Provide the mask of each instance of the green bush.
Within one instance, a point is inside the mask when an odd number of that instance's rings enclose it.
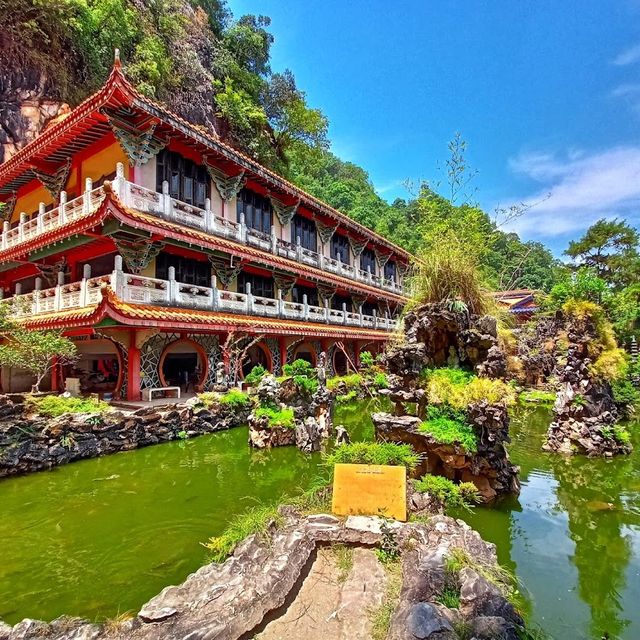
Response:
[[[622,380],[618,381],[615,381],[611,383],[614,401],[619,405],[624,405],[634,407],[640,406],[640,391],[628,380]]]
[[[278,526],[282,523],[283,519],[275,507],[267,506],[257,506],[252,508],[246,513],[238,515],[232,520],[227,528],[221,535],[212,537],[203,545],[209,550],[211,561],[219,563],[224,562],[233,552],[237,545],[250,535],[257,534],[265,535],[271,522]]]
[[[357,373],[332,377],[327,380],[327,386],[329,390],[332,390],[342,383],[344,383],[348,390],[354,389],[359,390],[363,385],[364,379],[362,375]]]
[[[431,475],[425,475],[421,479],[414,482],[414,486],[415,490],[421,493],[427,493],[433,496],[447,508],[467,508],[478,501],[478,494],[477,489],[473,483],[468,482],[457,484],[446,478],[441,476]]]
[[[419,431],[431,435],[438,443],[447,444],[456,444],[460,446],[468,453],[473,453],[477,452],[478,446],[477,437],[472,427],[461,421],[445,417],[439,417],[423,422],[419,427]]]
[[[376,388],[381,389],[385,389],[389,388],[389,384],[387,376],[384,372],[379,372],[375,374],[373,380],[373,384]]]
[[[284,375],[293,377],[298,376],[305,376],[310,378],[315,377],[316,373],[315,369],[308,361],[301,359],[297,359],[290,364],[285,364],[283,368]]]
[[[48,395],[44,396],[27,396],[25,402],[29,409],[42,415],[50,417],[57,417],[67,413],[72,414],[99,414],[101,415],[110,410],[109,404],[101,401],[90,398],[78,397],[68,397],[60,395]]]
[[[339,404],[345,404],[353,401],[357,399],[357,392],[354,390],[349,390],[346,394],[338,395],[336,397],[336,402]]]
[[[292,408],[283,408],[283,409],[268,407],[261,407],[255,410],[255,415],[257,418],[268,417],[268,428],[278,428],[278,427],[291,429],[295,428],[295,423],[294,412]]]
[[[326,456],[325,460],[326,464],[332,467],[336,464],[342,463],[351,464],[362,464],[404,466],[410,470],[414,469],[420,461],[420,457],[410,445],[384,442],[357,442],[339,446],[331,453]]]
[[[316,379],[305,376],[299,375],[294,375],[293,378],[294,382],[298,388],[304,395],[311,396],[317,391],[318,387],[318,382]]]
[[[375,360],[372,354],[368,351],[364,351],[360,353],[359,361],[360,359],[360,364],[362,368],[370,368],[374,366]]]
[[[222,405],[226,405],[236,410],[245,410],[249,408],[251,403],[249,396],[238,389],[232,389],[220,396],[218,400]]]
[[[250,373],[245,376],[244,380],[246,384],[251,385],[257,385],[268,372],[262,365],[257,365],[252,368]]]

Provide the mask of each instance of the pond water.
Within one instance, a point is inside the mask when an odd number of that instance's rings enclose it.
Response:
[[[165,586],[178,583],[207,559],[201,543],[222,531],[233,516],[259,502],[273,503],[306,489],[319,472],[320,455],[305,456],[292,447],[263,452],[248,450],[246,427],[229,431],[71,464],[52,471],[0,481],[0,618],[12,624],[25,617],[51,619],[65,613],[98,620],[128,611],[133,612]],[[480,508],[462,516],[487,539],[497,544],[500,561],[515,571],[528,591],[532,619],[555,638],[599,640],[607,632],[610,638],[640,638],[640,441],[636,438],[636,451],[632,456],[611,461],[558,458],[539,451],[549,414],[540,408],[514,420],[511,456],[522,468],[522,492],[519,499],[507,499],[492,509]],[[374,437],[367,404],[338,408],[335,420],[346,425],[356,440]]]

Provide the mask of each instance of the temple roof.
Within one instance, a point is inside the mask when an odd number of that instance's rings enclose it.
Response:
[[[536,291],[527,289],[520,289],[516,290],[511,290],[495,292],[494,297],[498,303],[513,313],[529,313],[537,311],[539,307],[535,300]]]
[[[17,320],[32,329],[55,329],[72,330],[93,327],[109,319],[120,325],[128,327],[137,327],[179,331],[184,330],[213,332],[226,331],[241,331],[252,335],[263,334],[320,337],[344,339],[388,340],[390,335],[388,331],[364,328],[248,316],[184,308],[132,304],[121,301],[109,286],[104,285],[102,299],[98,304],[75,309],[21,318]]]
[[[302,205],[334,220],[362,237],[374,239],[378,244],[389,249],[408,260],[414,259],[410,253],[299,188],[224,142],[216,134],[193,125],[164,107],[139,93],[125,78],[119,60],[117,59],[104,86],[81,103],[66,116],[45,129],[40,135],[0,166],[0,196],[12,193],[33,179],[32,167],[54,173],[65,160],[110,132],[109,113],[135,113],[138,117],[143,116],[144,126],[156,125],[156,133],[161,136],[180,135],[186,137],[199,151],[227,169],[244,170],[252,180],[264,184],[275,196],[279,193],[292,202],[299,199]]]

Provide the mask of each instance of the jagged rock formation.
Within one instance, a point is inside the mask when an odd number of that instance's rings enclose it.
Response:
[[[554,419],[549,428],[544,449],[550,451],[556,451],[569,454],[579,452],[591,456],[610,456],[623,453],[630,453],[632,448],[629,442],[620,439],[617,424],[619,417],[619,413],[614,402],[609,383],[594,376],[590,368],[592,361],[590,346],[597,340],[597,331],[592,319],[585,317],[571,319],[567,326],[568,351],[564,365],[558,368],[560,386],[553,409]]]
[[[303,518],[291,513],[282,529],[271,527],[267,539],[256,534],[247,538],[224,564],[207,564],[187,578],[181,585],[168,587],[144,605],[134,619],[119,624],[101,625],[63,617],[49,624],[28,619],[12,627],[0,624],[0,640],[28,640],[39,636],[53,640],[88,640],[197,638],[223,640],[258,637],[268,622],[283,617],[305,587],[305,579],[313,571],[318,547],[329,544],[365,546],[379,545],[386,534],[381,520],[371,517],[350,517],[345,521],[329,515],[314,515]],[[478,638],[501,638],[516,640],[523,629],[523,620],[506,598],[504,589],[484,576],[486,571],[467,567],[452,575],[445,570],[445,559],[456,550],[465,554],[478,567],[491,568],[496,566],[495,546],[484,542],[477,533],[461,521],[436,515],[427,524],[393,523],[387,527],[401,551],[401,591],[394,608],[388,638],[395,640],[436,639],[456,640],[454,626],[460,624],[472,629]],[[452,580],[460,591],[460,607],[453,609],[440,604],[437,598]],[[349,613],[366,623],[371,611],[354,609]],[[375,570],[366,579],[373,580],[381,574]],[[357,636],[340,634],[335,640]]]
[[[330,436],[332,430],[331,411],[334,397],[321,382],[315,393],[311,394],[297,384],[293,378],[286,379],[280,384],[273,375],[264,375],[256,390],[256,406],[249,416],[249,445],[255,448],[267,448],[279,446],[295,445],[305,453],[319,451],[323,442]],[[293,427],[270,426],[268,416],[257,414],[255,410],[260,407],[270,407],[289,408],[293,410],[295,421]]]
[[[68,414],[55,418],[50,418],[30,413],[25,408],[23,395],[19,394],[0,395],[0,477],[27,473],[47,469],[74,461],[161,443],[181,437],[189,437],[231,428],[246,423],[247,413],[230,409],[228,405],[216,405],[209,408],[192,403],[148,407],[131,412],[113,411],[102,415]]]
[[[474,483],[482,499],[487,503],[500,495],[511,493],[519,494],[520,488],[518,477],[519,467],[511,464],[505,446],[509,440],[508,431],[509,421],[506,406],[483,402],[468,407],[468,422],[478,434],[478,452],[470,453],[458,444],[446,444],[439,442],[430,434],[420,430],[421,418],[407,415],[395,416],[385,413],[374,413],[372,417],[378,438],[394,442],[411,444],[416,451],[423,455],[422,462],[414,472],[414,477],[420,477],[427,473],[444,476],[455,481]]]
[[[463,312],[453,312],[444,304],[431,304],[423,304],[405,315],[404,324],[405,343],[385,354],[383,361],[391,373],[407,378],[413,378],[425,367],[453,366],[466,365],[475,369],[479,375],[496,378],[504,378],[506,374],[506,358],[498,344],[496,319],[491,316],[476,316]]]

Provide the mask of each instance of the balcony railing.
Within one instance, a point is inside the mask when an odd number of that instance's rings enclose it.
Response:
[[[84,278],[79,282],[67,284],[61,282],[55,287],[41,290],[41,280],[37,279],[35,291],[25,294],[18,294],[3,303],[13,305],[13,314],[19,317],[33,316],[83,307],[99,303],[102,298],[102,284],[108,283],[120,300],[132,304],[176,307],[284,319],[385,330],[390,331],[395,328],[396,319],[348,311],[345,303],[341,310],[330,309],[327,302],[324,307],[309,305],[305,294],[302,304],[284,300],[280,289],[276,299],[252,295],[249,283],[245,294],[217,289],[216,278],[212,277],[211,287],[196,286],[175,281],[175,268],[169,267],[169,280],[126,274],[122,269],[122,258],[117,256],[114,270],[111,275],[92,278],[88,264],[85,268]]]
[[[404,294],[402,285],[391,278],[385,278],[307,249],[299,243],[291,243],[277,238],[273,230],[268,234],[247,228],[242,217],[240,222],[231,221],[215,214],[211,209],[210,199],[206,201],[205,210],[170,197],[167,182],[163,183],[163,192],[159,193],[128,181],[124,177],[123,165],[118,163],[113,188],[119,199],[125,206],[178,224],[197,229],[216,236],[230,239],[291,260],[398,294]],[[67,202],[65,191],[61,193],[59,206],[47,212],[42,203],[37,215],[29,220],[25,214],[21,214],[20,223],[12,229],[8,221],[4,223],[0,245],[2,251],[11,248],[67,223],[75,221],[96,211],[106,195],[102,186],[94,189],[91,180],[87,179],[85,183],[85,192],[80,196]]]

